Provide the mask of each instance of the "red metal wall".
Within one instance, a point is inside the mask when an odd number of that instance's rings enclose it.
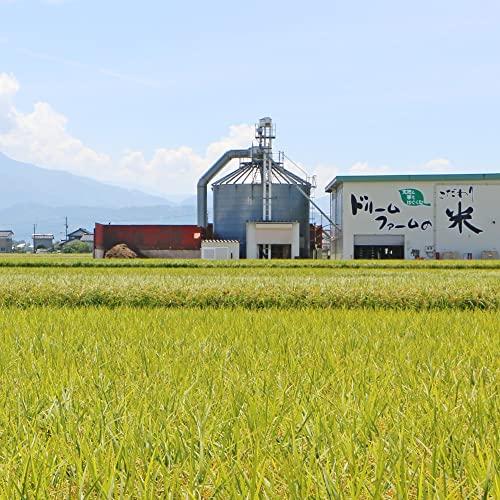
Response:
[[[96,223],[94,234],[94,248],[106,251],[115,245],[120,243],[124,243],[130,248],[140,254],[141,250],[199,250],[201,247],[201,242],[203,234],[202,228],[194,225],[105,225]]]
[[[321,225],[311,224],[310,225],[310,249],[312,250],[316,248],[317,249],[322,248],[323,238],[323,229]]]

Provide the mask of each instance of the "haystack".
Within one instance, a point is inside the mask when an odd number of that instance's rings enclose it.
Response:
[[[118,244],[114,246],[109,250],[105,254],[105,258],[125,258],[123,259],[137,258],[138,256],[134,251],[129,248],[126,244],[122,243],[123,244]]]

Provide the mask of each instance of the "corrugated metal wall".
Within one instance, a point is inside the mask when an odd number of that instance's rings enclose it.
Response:
[[[213,186],[214,196],[214,233],[216,238],[225,239],[235,239],[240,241],[240,257],[246,257],[246,221],[262,221],[262,184],[221,184]],[[272,184],[272,221],[298,221],[300,225],[300,256],[306,258],[310,256],[309,202],[298,190],[293,184]],[[303,187],[302,188],[309,196],[309,188]]]
[[[105,225],[96,223],[94,234],[94,243],[95,249],[103,250],[105,252],[117,244],[124,243],[130,248],[139,254],[143,251],[160,250],[201,250],[201,241],[203,234],[200,227],[193,225]]]

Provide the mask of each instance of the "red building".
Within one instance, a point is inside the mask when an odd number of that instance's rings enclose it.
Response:
[[[94,257],[103,258],[108,250],[118,244],[125,244],[140,257],[175,258],[201,258],[201,242],[203,235],[203,229],[195,225],[105,225],[96,223],[94,234]]]

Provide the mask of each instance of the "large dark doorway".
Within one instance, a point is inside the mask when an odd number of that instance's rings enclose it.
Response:
[[[404,259],[404,245],[354,245],[354,259]]]
[[[291,244],[271,244],[271,259],[291,259]],[[264,259],[269,258],[267,251],[269,245],[258,244],[258,249],[259,259]]]

